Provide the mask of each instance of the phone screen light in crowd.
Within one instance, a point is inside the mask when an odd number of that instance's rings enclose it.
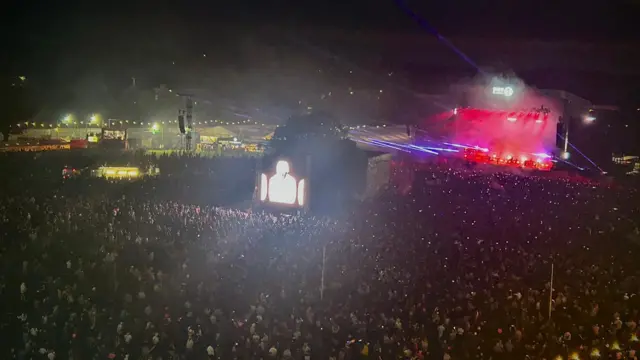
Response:
[[[516,122],[517,120],[517,118],[515,117],[508,117],[507,120],[511,122]]]
[[[588,115],[584,117],[585,121],[585,122],[590,123],[596,120],[596,118],[594,116]]]

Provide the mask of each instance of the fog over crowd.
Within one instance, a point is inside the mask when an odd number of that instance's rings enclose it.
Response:
[[[552,177],[485,172],[446,164],[398,165],[394,172],[413,172],[415,180],[407,188],[391,185],[373,198],[357,202],[340,218],[264,213],[237,206],[251,194],[256,168],[256,159],[179,156],[51,154],[1,154],[0,205],[0,327],[3,359],[220,359],[294,359],[298,360],[395,359],[638,359],[640,262],[636,259],[638,240],[638,193],[632,188]],[[160,176],[135,182],[115,183],[83,176],[62,180],[61,169],[66,165],[80,168],[102,163],[160,167]]]

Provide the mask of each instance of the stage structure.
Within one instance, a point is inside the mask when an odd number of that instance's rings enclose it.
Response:
[[[333,151],[327,149],[322,153],[309,154],[304,152],[288,155],[283,154],[266,156],[262,159],[262,163],[258,168],[254,198],[254,203],[256,207],[262,210],[281,212],[305,212],[309,211],[318,214],[336,214],[345,209],[349,202],[355,199],[362,198],[369,181],[367,177],[367,154],[353,146],[339,147]],[[374,171],[378,175],[384,175],[386,171]],[[372,187],[377,189],[381,186],[371,184]],[[378,170],[384,166],[377,166]]]
[[[562,105],[557,99],[547,96],[539,90],[527,86],[516,78],[494,77],[483,78],[452,86],[451,98],[458,104],[451,109],[434,115],[422,124],[413,145],[402,150],[413,152],[423,152],[426,157],[434,155],[460,158],[469,163],[517,167],[525,169],[548,171],[553,167],[553,155],[556,144],[559,119],[563,109]],[[390,143],[386,145],[399,146],[396,144]]]
[[[368,161],[366,176],[366,187],[362,196],[363,199],[372,198],[385,189],[390,184],[391,176],[391,168],[392,154],[388,153],[372,153],[371,151]]]
[[[334,147],[314,146],[313,141],[307,142],[307,146],[294,146],[285,152],[267,155],[263,157],[258,169],[254,204],[259,208],[265,210],[283,212],[309,211],[317,214],[334,215],[345,209],[349,202],[362,196],[366,186],[367,154],[356,147],[353,142],[346,140],[340,140],[333,143]]]
[[[336,215],[346,209],[351,201],[360,197],[364,191],[366,183],[367,155],[363,150],[357,148],[356,143],[346,138],[348,134],[338,121],[329,115],[320,113],[300,115],[291,119],[285,125],[277,128],[270,143],[269,151],[262,159],[259,167],[256,185],[256,204],[263,206],[268,205],[272,208],[307,210],[317,214]]]
[[[178,94],[185,98],[185,108],[179,110],[178,121],[180,133],[184,135],[184,141],[185,139],[184,147],[185,151],[190,152],[193,147],[193,134],[194,130],[193,123],[193,100],[191,94]]]

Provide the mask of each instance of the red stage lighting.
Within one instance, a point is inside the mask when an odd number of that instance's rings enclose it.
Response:
[[[552,167],[552,163],[549,158],[539,157],[534,159],[528,154],[519,154],[505,153],[500,155],[497,153],[491,153],[479,149],[467,148],[463,152],[463,157],[468,161],[480,164],[491,164],[503,166],[510,166],[528,169],[549,171]]]

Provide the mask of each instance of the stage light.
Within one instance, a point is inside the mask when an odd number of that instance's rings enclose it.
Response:
[[[561,154],[561,158],[565,160],[568,160],[570,157],[570,153],[568,152],[564,152]]]
[[[507,155],[506,158],[508,160],[512,160],[513,158],[513,156],[511,155]]]
[[[534,122],[538,123],[542,123],[544,121],[542,119],[538,119]]]
[[[520,158],[521,162],[525,162],[529,159],[527,157],[523,156]]]
[[[508,117],[507,120],[511,122],[516,122],[517,120],[517,118],[515,117]]]
[[[454,108],[453,110],[453,114],[456,115],[458,114],[458,108]]]

